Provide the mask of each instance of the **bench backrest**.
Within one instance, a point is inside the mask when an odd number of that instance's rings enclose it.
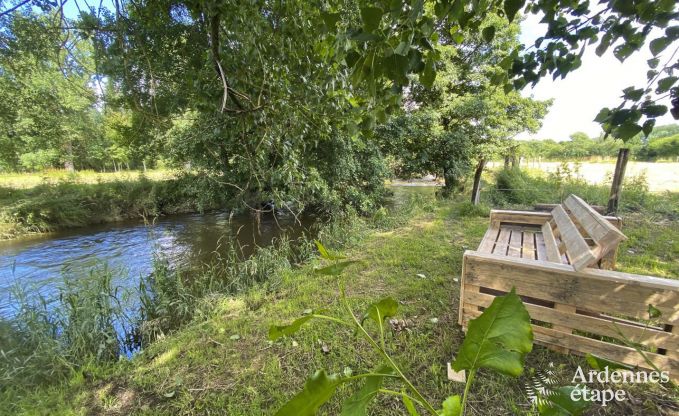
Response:
[[[563,204],[555,206],[551,213],[552,218],[542,226],[548,260],[552,262],[561,263],[562,254],[566,254],[575,270],[579,271],[589,266],[593,266],[604,256],[612,250],[615,250],[620,242],[626,239],[626,236],[605,218],[580,198],[574,195],[570,195]]]

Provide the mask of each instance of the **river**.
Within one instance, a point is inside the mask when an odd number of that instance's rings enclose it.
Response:
[[[313,237],[314,225],[319,219],[309,215],[302,215],[296,219],[293,215],[262,215],[259,220],[249,212],[232,215],[227,212],[177,215],[160,217],[152,225],[140,221],[128,221],[96,225],[0,242],[0,315],[6,316],[14,314],[17,288],[22,288],[27,293],[39,293],[47,298],[56,295],[65,279],[76,279],[87,275],[93,268],[107,266],[113,273],[115,286],[132,287],[138,285],[140,276],[147,275],[152,271],[154,256],[161,255],[173,266],[186,266],[209,262],[217,253],[224,254],[228,247],[224,240],[231,239],[240,246],[245,256],[251,254],[257,246],[266,246],[284,234],[292,240],[301,236]],[[390,202],[390,206],[396,206],[413,193],[431,192],[432,188],[426,189],[404,186],[393,186],[394,196]]]

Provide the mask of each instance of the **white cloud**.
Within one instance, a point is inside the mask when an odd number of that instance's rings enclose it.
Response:
[[[550,76],[541,79],[534,89],[528,86],[522,91],[523,95],[542,100],[552,98],[554,99],[551,109],[543,121],[543,128],[536,134],[523,133],[520,138],[526,139],[543,139],[566,140],[572,132],[582,131],[592,136],[598,136],[602,131],[598,123],[592,121],[602,107],[614,107],[620,104],[620,97],[624,88],[634,85],[638,87],[646,85],[647,60],[653,58],[646,44],[641,51],[637,52],[621,63],[613,56],[611,47],[601,58],[594,53],[594,47],[588,47],[582,59],[582,66],[562,79],[552,80]],[[536,39],[546,31],[546,25],[540,23],[538,18],[531,14],[521,24],[521,41],[526,45],[532,45]],[[656,125],[670,124],[676,122],[669,114],[657,119]],[[650,38],[655,38],[651,33]]]

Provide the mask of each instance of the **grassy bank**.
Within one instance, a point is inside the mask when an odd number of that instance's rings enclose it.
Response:
[[[7,239],[29,233],[37,233],[133,218],[152,218],[158,215],[206,210],[223,206],[228,202],[228,194],[200,182],[208,179],[190,175],[171,177],[166,173],[149,177],[140,173],[136,175],[126,174],[110,174],[102,181],[99,174],[67,177],[55,181],[47,180],[33,186],[24,187],[11,185],[0,186],[0,239]]]
[[[306,378],[317,368],[339,373],[369,369],[378,359],[364,341],[356,341],[350,331],[323,322],[310,324],[292,338],[272,343],[266,339],[269,325],[289,322],[308,309],[325,309],[340,312],[334,278],[313,274],[318,260],[299,267],[276,270],[276,288],[256,286],[238,295],[211,296],[209,311],[178,331],[155,342],[134,358],[111,365],[92,365],[77,369],[62,383],[29,389],[14,385],[4,386],[0,401],[12,404],[3,408],[13,414],[201,414],[270,415],[288,398],[300,390]],[[330,246],[362,262],[346,270],[348,293],[353,309],[360,312],[370,303],[385,296],[392,296],[400,302],[398,321],[392,324],[388,341],[393,355],[425,396],[437,404],[451,394],[460,394],[464,385],[446,380],[446,366],[461,343],[463,335],[456,323],[459,292],[458,278],[464,249],[477,247],[487,225],[487,219],[466,204],[422,198],[419,205],[402,217],[383,212],[372,218],[379,226],[356,226],[322,236]],[[470,392],[469,415],[529,414],[529,403],[524,387],[528,377],[513,379],[482,371]],[[619,266],[624,270],[648,272],[679,279],[679,272],[668,258],[664,244],[647,242],[645,222],[628,221],[625,232],[632,237],[620,251]],[[628,388],[635,400],[592,409],[592,414],[629,415],[661,415],[676,411],[677,392],[661,386],[641,385]],[[529,368],[544,369],[553,362],[566,377],[572,377],[575,367],[584,363],[581,358],[557,354],[536,346],[526,362]],[[405,413],[398,398],[379,395],[371,414],[400,415]],[[342,390],[323,410],[322,414],[335,415],[350,391]],[[665,219],[670,222],[661,233],[666,240],[679,241],[677,219]]]

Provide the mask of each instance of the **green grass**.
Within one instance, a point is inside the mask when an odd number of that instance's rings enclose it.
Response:
[[[274,343],[267,341],[268,325],[288,322],[301,315],[306,308],[327,309],[328,313],[341,313],[334,278],[315,275],[312,270],[321,263],[314,260],[300,268],[282,270],[276,291],[256,287],[238,296],[211,297],[213,307],[209,316],[197,319],[174,334],[155,342],[133,359],[108,366],[85,366],[61,384],[28,390],[12,385],[0,390],[0,402],[9,404],[3,408],[13,414],[199,414],[270,415],[302,387],[305,379],[319,368],[332,372],[370,370],[378,361],[370,347],[347,330],[324,322],[311,323],[293,337]],[[421,392],[433,403],[439,403],[451,394],[461,394],[464,384],[447,381],[446,366],[461,343],[463,334],[457,324],[458,283],[463,251],[477,246],[487,226],[487,218],[461,204],[440,201],[409,212],[409,218],[378,218],[385,225],[377,229],[357,228],[343,234],[347,244],[341,253],[362,261],[344,271],[350,301],[357,314],[378,298],[391,296],[400,301],[399,322],[389,333],[388,344],[394,357]],[[668,261],[663,247],[671,239],[679,242],[679,228],[675,219],[662,234],[668,236],[649,241],[647,223],[630,221],[625,230],[631,237],[619,254],[621,269],[654,271],[668,277],[679,278],[676,267]],[[482,371],[473,386],[468,404],[470,415],[527,414],[528,400],[524,392],[525,377],[514,379]],[[658,386],[642,385],[629,388],[636,400],[594,409],[594,414],[627,415],[659,415],[676,405],[677,391]],[[527,368],[545,369],[550,362],[564,366],[564,374],[572,375],[576,365],[584,365],[582,358],[557,354],[537,346],[527,359]],[[379,396],[372,408],[374,415],[401,415],[405,413],[399,401],[392,397]],[[344,387],[320,414],[338,415],[339,405],[351,392]],[[329,237],[328,248],[337,248],[337,242]],[[321,351],[324,344],[330,352]]]

